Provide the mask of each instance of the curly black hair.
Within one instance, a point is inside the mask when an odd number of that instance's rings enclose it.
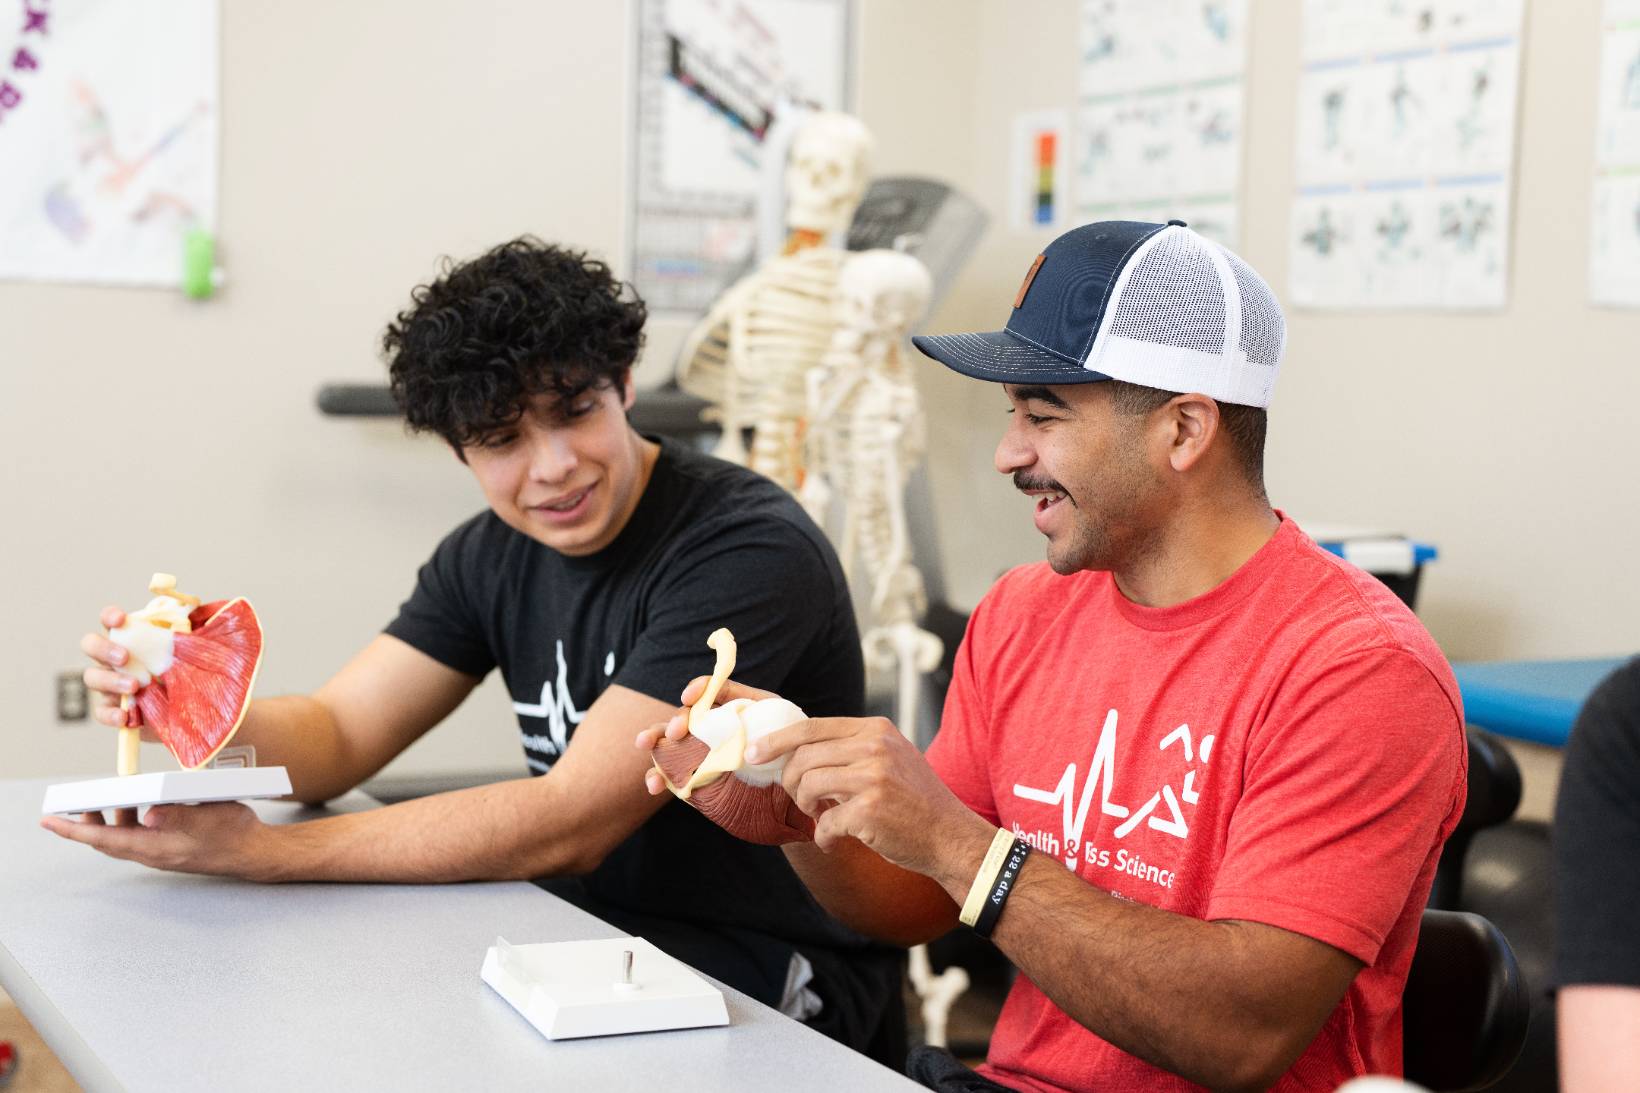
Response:
[[[528,400],[543,393],[571,401],[587,390],[615,385],[634,362],[643,343],[646,307],[629,286],[617,280],[603,261],[524,235],[459,265],[446,257],[439,278],[412,291],[413,306],[399,313],[383,334],[382,347],[388,359],[391,391],[411,431],[434,431],[458,451],[518,421]]]

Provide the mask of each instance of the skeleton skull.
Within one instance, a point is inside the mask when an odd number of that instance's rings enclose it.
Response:
[[[897,342],[904,339],[926,310],[932,295],[932,278],[918,258],[902,252],[880,249],[854,253],[845,260],[839,275],[839,317],[842,326],[863,336]]]
[[[871,137],[861,122],[849,115],[836,112],[820,112],[808,118],[793,138],[786,171],[786,185],[788,196],[787,221],[789,228],[827,234],[846,228],[865,191],[868,180]]]

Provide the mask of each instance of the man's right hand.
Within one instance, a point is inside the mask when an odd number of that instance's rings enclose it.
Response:
[[[80,647],[93,663],[82,675],[88,690],[94,697],[94,716],[99,722],[115,728],[130,728],[142,725],[141,715],[134,702],[127,711],[120,708],[120,701],[135,694],[138,684],[134,678],[120,673],[118,669],[129,662],[129,652],[106,637],[106,631],[125,625],[126,615],[119,606],[107,606],[100,613],[99,620],[105,628],[104,633],[88,633],[81,640]],[[152,729],[144,726],[141,739],[150,742],[160,741]]]

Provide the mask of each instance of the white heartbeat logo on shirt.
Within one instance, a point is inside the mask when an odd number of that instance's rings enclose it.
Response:
[[[1125,821],[1114,829],[1115,838],[1124,838],[1146,819],[1149,827],[1184,840],[1190,833],[1180,807],[1180,799],[1192,806],[1200,800],[1194,784],[1196,769],[1187,771],[1180,795],[1168,784],[1152,795],[1137,812],[1112,801],[1118,711],[1112,708],[1106,716],[1079,800],[1076,793],[1077,765],[1070,762],[1052,791],[1014,784],[1015,797],[1062,808],[1063,850],[1067,867],[1075,869],[1096,785],[1100,788],[1101,813]],[[1188,724],[1175,728],[1157,745],[1163,751],[1176,742],[1182,743],[1185,761],[1194,762],[1196,757]],[[1201,764],[1208,762],[1215,736],[1203,737],[1199,751]],[[1170,814],[1166,819],[1151,814],[1164,802]]]
[[[556,756],[562,755],[567,747],[567,739],[571,726],[580,724],[587,710],[577,708],[570,693],[563,640],[555,642],[556,678],[543,683],[539,703],[513,702],[513,709],[521,716],[545,718],[548,722],[546,734],[523,734],[523,743],[527,747]],[[604,662],[605,676],[613,675],[615,663],[614,651],[609,651]],[[545,769],[545,765],[532,758],[530,764]]]

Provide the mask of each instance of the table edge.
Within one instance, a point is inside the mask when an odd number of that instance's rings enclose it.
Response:
[[[4,944],[0,942],[0,985],[75,1080],[88,1092],[119,1091],[125,1088],[26,972]]]

